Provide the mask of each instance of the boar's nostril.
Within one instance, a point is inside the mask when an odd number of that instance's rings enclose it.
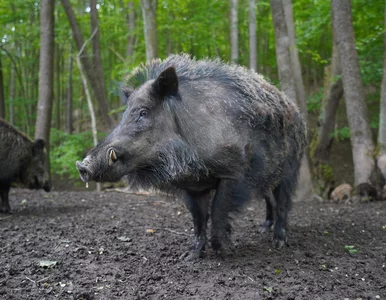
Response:
[[[108,161],[108,165],[110,166],[114,164],[114,163],[117,159],[117,155],[114,149],[109,149],[108,152],[109,150],[108,157],[109,157]]]
[[[79,161],[77,161],[76,164],[76,166],[80,174],[80,176],[83,182],[87,182],[89,181],[90,171],[90,170]]]

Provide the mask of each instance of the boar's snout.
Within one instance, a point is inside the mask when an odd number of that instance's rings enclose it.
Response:
[[[79,161],[77,161],[76,164],[76,166],[80,174],[80,177],[83,182],[88,182],[91,180],[89,180],[91,176],[91,170],[81,162]]]

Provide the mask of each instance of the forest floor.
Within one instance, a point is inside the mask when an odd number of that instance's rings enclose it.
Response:
[[[352,204],[324,202],[296,202],[290,215],[290,246],[280,250],[273,249],[271,243],[271,233],[259,234],[257,230],[264,219],[265,205],[260,201],[252,201],[234,218],[233,246],[224,257],[219,257],[210,248],[205,258],[195,262],[187,262],[184,258],[192,237],[192,221],[189,213],[181,202],[162,199],[157,196],[144,196],[119,192],[62,191],[49,193],[19,189],[12,189],[9,200],[14,213],[10,215],[0,214],[0,299],[219,299],[335,299],[386,299],[386,201]]]

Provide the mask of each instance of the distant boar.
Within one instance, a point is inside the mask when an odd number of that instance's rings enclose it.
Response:
[[[2,202],[0,211],[5,212],[10,212],[9,197],[9,191],[12,183],[16,182],[21,184],[30,189],[38,189],[42,188],[46,191],[50,191],[50,183],[48,179],[48,174],[46,170],[46,153],[43,140],[39,139],[33,142],[22,133],[2,119],[0,119],[0,194]]]
[[[344,183],[335,188],[332,192],[329,198],[335,202],[337,202],[350,201],[353,188],[349,184],[345,183]]]
[[[128,79],[128,86],[124,90],[127,100],[127,107],[120,123],[112,133],[91,150],[83,161],[76,164],[83,181],[116,181],[125,175],[135,184],[143,188],[153,187],[171,193],[182,192],[193,217],[194,229],[194,239],[191,258],[203,255],[207,239],[206,233],[211,190],[215,190],[211,208],[212,230],[211,245],[216,251],[222,248],[228,240],[231,228],[228,215],[250,199],[253,192],[267,199],[267,219],[263,226],[270,227],[275,219],[274,234],[274,245],[281,248],[287,241],[287,215],[291,205],[291,197],[296,185],[300,163],[306,143],[304,123],[295,104],[276,88],[265,81],[256,73],[240,66],[225,64],[218,60],[194,60],[185,55],[173,55],[163,61],[157,60],[134,71]]]

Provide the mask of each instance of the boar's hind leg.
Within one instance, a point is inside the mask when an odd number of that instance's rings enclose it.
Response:
[[[266,217],[265,221],[260,227],[259,232],[262,233],[269,231],[272,226],[274,222],[274,201],[272,193],[269,193],[269,195],[265,195],[264,197],[266,204]]]
[[[9,213],[10,211],[9,199],[9,195],[10,185],[6,184],[5,185],[1,184],[0,185],[0,197],[2,201],[1,207],[0,208],[0,212]]]
[[[287,219],[288,213],[291,207],[292,201],[291,195],[292,193],[292,189],[291,180],[288,181],[284,179],[278,186],[274,189],[273,194],[276,201],[276,210],[275,208],[276,221],[274,227],[273,243],[274,247],[278,248],[278,249],[282,248],[286,244],[288,247],[287,226]]]
[[[192,250],[187,260],[193,260],[203,256],[205,252],[205,247],[207,243],[207,237],[206,233],[208,217],[208,208],[211,196],[210,189],[206,191],[198,192],[187,192],[186,201],[193,218],[194,226],[194,238],[192,246]]]
[[[215,196],[213,200],[212,207],[212,239],[211,243],[214,250],[216,251],[222,248],[225,244],[230,242],[231,226],[229,222],[229,213],[239,207],[249,199],[250,199],[250,189],[240,181],[226,179],[222,179],[217,188]]]

